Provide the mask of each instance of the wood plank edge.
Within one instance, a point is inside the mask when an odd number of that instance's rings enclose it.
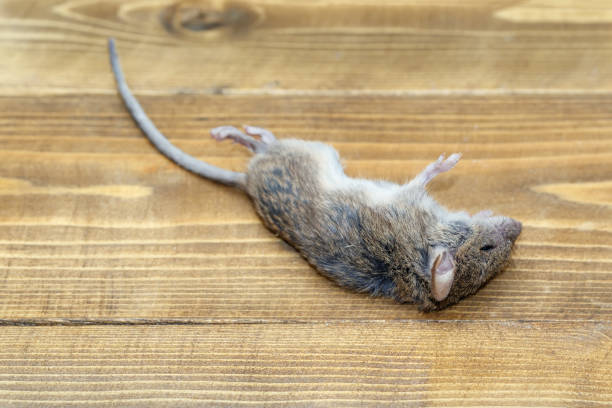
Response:
[[[191,326],[224,325],[292,324],[301,325],[384,324],[441,324],[474,323],[517,325],[560,323],[572,323],[612,325],[612,320],[590,319],[502,319],[497,320],[481,319],[324,319],[251,319],[187,318],[154,319],[144,318],[118,318],[114,319],[98,318],[35,318],[27,319],[0,319],[0,327],[5,326],[150,326]]]

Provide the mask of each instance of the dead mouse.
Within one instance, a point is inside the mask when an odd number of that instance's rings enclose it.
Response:
[[[110,60],[120,94],[137,125],[160,152],[183,168],[214,181],[242,189],[250,196],[259,215],[267,227],[295,248],[321,273],[341,285],[355,291],[393,298],[400,302],[415,302],[422,311],[440,310],[475,292],[508,264],[512,246],[521,231],[521,223],[511,218],[493,215],[489,210],[471,216],[464,212],[449,212],[426,193],[426,185],[438,174],[452,169],[460,158],[459,154],[438,158],[408,183],[400,185],[389,182],[350,178],[345,175],[337,151],[324,143],[290,139],[277,140],[270,131],[245,125],[244,132],[230,126],[217,127],[210,132],[216,140],[230,139],[243,145],[254,153],[246,173],[228,171],[203,162],[185,153],[170,143],[151,122],[127,86],[111,38],[109,42]]]

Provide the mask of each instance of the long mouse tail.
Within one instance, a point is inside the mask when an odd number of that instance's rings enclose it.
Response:
[[[206,163],[184,152],[172,144],[156,127],[146,114],[137,100],[133,95],[126,83],[120,64],[115,47],[114,39],[110,38],[108,43],[110,60],[111,65],[116,81],[118,90],[125,104],[133,119],[141,130],[153,145],[166,157],[185,169],[208,179],[231,186],[245,189],[246,183],[246,174],[227,170]]]

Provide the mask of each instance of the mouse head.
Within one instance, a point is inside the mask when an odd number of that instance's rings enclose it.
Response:
[[[508,263],[513,243],[521,232],[521,223],[509,217],[497,216],[492,216],[488,213],[481,213],[472,217],[471,231],[456,248],[443,246],[434,247],[430,257],[431,289],[431,296],[435,301],[431,310],[441,309],[457,302],[461,299],[474,293],[491,278],[505,267]]]

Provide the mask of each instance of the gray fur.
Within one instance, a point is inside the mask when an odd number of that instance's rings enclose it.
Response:
[[[450,213],[428,196],[422,183],[408,183],[393,201],[378,204],[369,202],[361,189],[340,189],[329,191],[315,181],[325,176],[319,162],[319,143],[300,141],[301,147],[296,149],[294,140],[280,140],[270,145],[265,153],[256,154],[248,168],[247,191],[266,226],[296,248],[319,272],[347,288],[377,296],[391,297],[401,302],[414,302],[425,312],[444,308],[475,292],[506,265],[514,241],[520,231],[520,224],[508,217],[470,217],[461,213]],[[449,295],[442,301],[436,301],[431,294],[431,256],[433,247],[444,247],[453,255],[457,266],[456,275]],[[479,250],[489,243],[496,247],[488,251]]]

